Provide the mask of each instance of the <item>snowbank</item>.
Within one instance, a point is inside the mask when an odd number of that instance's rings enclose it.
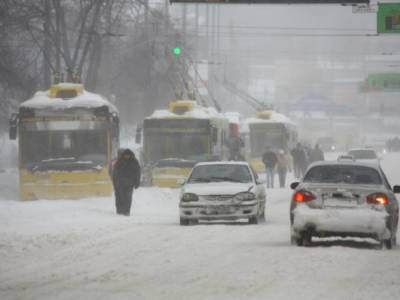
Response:
[[[11,186],[16,190],[17,174],[0,174],[0,299],[190,299],[194,300],[215,299],[272,299],[276,300],[299,299],[378,299],[397,300],[400,293],[398,281],[400,266],[400,247],[390,251],[377,251],[373,243],[360,240],[316,241],[317,246],[308,248],[290,246],[289,205],[292,191],[288,189],[267,190],[266,224],[256,225],[235,225],[218,222],[207,225],[179,227],[178,190],[150,188],[141,188],[134,193],[131,217],[115,216],[113,198],[100,199],[18,202],[12,193],[6,195],[5,185]],[[384,157],[383,166],[392,181],[400,180],[399,153]]]

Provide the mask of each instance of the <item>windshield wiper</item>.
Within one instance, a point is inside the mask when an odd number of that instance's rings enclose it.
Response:
[[[211,180],[225,181],[230,182],[234,182],[243,183],[243,181],[228,177],[211,177]]]
[[[203,182],[207,183],[211,181],[210,180],[206,178],[193,178],[188,182]]]

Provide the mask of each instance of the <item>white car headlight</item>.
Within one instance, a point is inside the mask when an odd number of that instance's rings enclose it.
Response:
[[[248,192],[244,192],[236,194],[235,198],[241,201],[251,201],[256,199],[256,197],[254,193]]]
[[[181,198],[183,202],[187,202],[198,201],[199,199],[197,195],[193,193],[184,193]]]

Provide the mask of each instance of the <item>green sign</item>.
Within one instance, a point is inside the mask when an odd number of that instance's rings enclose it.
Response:
[[[180,56],[182,52],[182,49],[180,47],[176,47],[173,49],[173,53],[177,56]]]
[[[400,3],[378,3],[378,19],[377,23],[379,28],[377,29],[378,33],[400,33]]]
[[[400,92],[400,73],[372,73],[374,74],[369,74],[365,81],[360,86],[362,92]]]

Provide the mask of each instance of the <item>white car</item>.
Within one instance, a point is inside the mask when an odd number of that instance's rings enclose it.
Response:
[[[247,162],[207,162],[196,164],[193,169],[186,183],[182,186],[180,198],[180,225],[196,224],[200,220],[232,220],[247,219],[251,224],[255,224],[264,219],[264,215],[266,200],[266,191],[264,185],[258,181],[257,176]]]

